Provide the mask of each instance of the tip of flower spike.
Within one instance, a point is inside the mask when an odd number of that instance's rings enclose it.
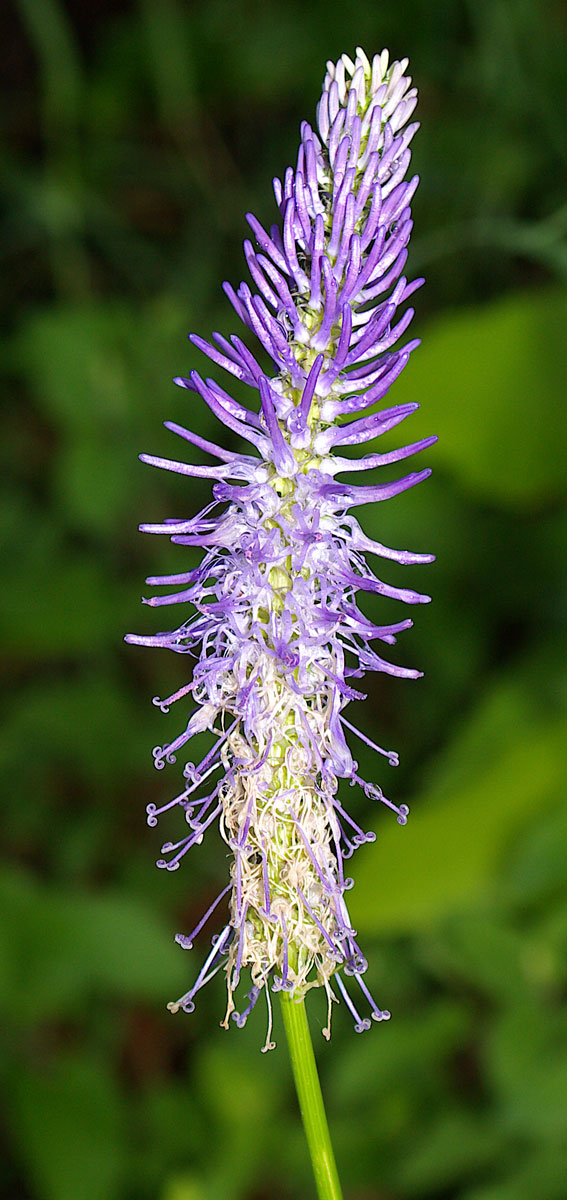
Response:
[[[356,58],[359,61],[364,65],[365,73],[370,74],[371,70],[371,65],[367,56],[365,52],[361,46],[357,46],[355,50]]]

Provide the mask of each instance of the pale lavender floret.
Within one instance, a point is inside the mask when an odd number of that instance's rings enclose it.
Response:
[[[304,122],[297,162],[273,187],[281,221],[267,232],[251,213],[247,218],[258,248],[247,238],[243,249],[253,285],[223,286],[235,312],[275,367],[271,377],[239,336],[190,337],[194,346],[258,396],[255,410],[236,401],[217,381],[193,371],[174,382],[201,397],[221,424],[250,444],[250,453],[232,452],[170,421],[166,428],[218,460],[214,467],[143,454],[142,461],[176,473],[213,480],[213,500],[195,517],[142,525],[143,531],[167,535],[174,544],[203,548],[202,565],[181,574],[149,577],[149,586],[169,589],[144,601],[154,608],[189,602],[194,613],[170,632],[127,636],[130,642],[189,654],[193,663],[192,680],[157,705],[166,713],[171,703],[187,699],[191,707],[182,733],[153,752],[156,768],[172,763],[194,735],[208,731],[216,740],[200,762],[184,765],[184,790],[160,808],[148,804],[148,824],[175,806],[183,811],[190,831],[176,843],[165,842],[158,866],[173,871],[216,821],[233,857],[231,877],[191,933],[175,939],[186,950],[229,895],[228,919],[189,992],[169,1008],[193,1011],[195,994],[222,968],[227,977],[229,1016],[241,1027],[264,990],[268,1007],[267,1049],[272,1047],[270,989],[302,994],[312,986],[324,986],[331,1006],[333,980],[360,1033],[371,1025],[359,1012],[339,972],[354,978],[374,1021],[386,1020],[361,977],[367,965],[355,939],[344,897],[353,880],[344,876],[343,862],[376,834],[364,831],[337,797],[338,780],[344,778],[393,811],[403,826],[409,809],[388,799],[377,785],[362,780],[345,734],[349,733],[397,766],[398,754],[384,749],[343,715],[348,702],[365,697],[348,682],[374,670],[403,678],[419,678],[420,671],[384,660],[372,646],[377,639],[391,646],[412,621],[377,626],[357,608],[357,592],[366,590],[411,604],[428,603],[429,596],[380,581],[366,562],[368,553],[407,565],[432,561],[432,555],[392,550],[366,536],[349,510],[362,504],[390,499],[428,477],[428,468],[387,483],[351,484],[335,476],[388,466],[431,447],[434,437],[352,460],[335,454],[336,447],[360,446],[392,430],[419,407],[408,403],[376,411],[419,341],[398,345],[413,318],[413,309],[398,310],[424,281],[403,276],[412,224],[410,205],[418,180],[406,178],[416,124],[406,125],[417,100],[404,61],[389,67],[386,51],[370,63],[359,49],[355,59],[329,63],[318,114],[318,134]],[[232,995],[246,967],[253,977],[246,1007],[236,1013]]]

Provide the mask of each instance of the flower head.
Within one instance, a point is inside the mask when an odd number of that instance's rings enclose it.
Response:
[[[189,829],[179,842],[164,844],[158,866],[172,871],[215,823],[233,855],[229,881],[191,935],[176,938],[187,949],[215,911],[226,914],[192,988],[169,1008],[192,1011],[196,994],[218,970],[226,972],[229,1017],[241,1026],[263,992],[270,1016],[265,1049],[272,1045],[270,992],[284,989],[301,998],[310,987],[324,986],[330,1002],[342,995],[360,1032],[371,1025],[358,1004],[378,1022],[390,1015],[374,1002],[362,978],[366,967],[344,898],[353,881],[345,876],[345,860],[375,834],[362,830],[338,797],[338,780],[345,779],[390,808],[403,826],[409,811],[360,778],[350,745],[358,737],[396,766],[397,755],[373,743],[345,717],[350,700],[365,698],[355,686],[368,670],[416,679],[420,672],[392,664],[375,649],[412,625],[408,618],[391,625],[375,625],[357,607],[357,592],[376,592],[414,606],[430,598],[380,581],[367,563],[370,555],[408,564],[432,561],[432,556],[389,549],[365,536],[352,510],[361,504],[389,499],[426,478],[428,468],[389,483],[349,484],[341,476],[394,463],[431,446],[433,436],[393,451],[342,458],[340,448],[360,446],[397,426],[418,406],[382,404],[418,341],[401,342],[414,312],[404,304],[423,280],[408,282],[403,273],[411,228],[410,203],[418,181],[408,176],[416,92],[405,73],[407,60],[389,65],[387,51],[369,61],[359,48],[353,63],[345,54],[328,68],[317,113],[318,135],[304,122],[296,167],[273,183],[280,221],[267,233],[253,216],[247,216],[256,242],[245,241],[244,250],[253,285],[223,286],[238,316],[274,365],[269,375],[239,336],[190,339],[209,359],[250,388],[258,403],[245,408],[214,380],[194,372],[174,382],[200,396],[222,424],[248,442],[248,452],[230,451],[170,422],[167,428],[208,453],[217,465],[197,466],[142,454],[143,461],[181,474],[212,479],[213,500],[196,517],[141,526],[146,532],[166,534],[174,543],[203,549],[202,565],[183,574],[149,578],[148,585],[172,589],[145,601],[153,607],[190,603],[193,612],[171,631],[126,640],[190,655],[196,661],[190,681],[170,698],[155,701],[164,712],[176,701],[193,706],[180,734],[153,752],[156,768],[172,763],[196,733],[209,730],[214,743],[200,763],[185,763],[181,792],[162,807],[147,806],[150,826],[166,809],[181,808]],[[243,974],[252,981],[245,1006],[236,1012],[235,997]],[[356,1003],[342,978],[351,975],[360,993]]]

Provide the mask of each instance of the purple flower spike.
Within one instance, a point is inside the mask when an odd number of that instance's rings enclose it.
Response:
[[[144,601],[154,607],[188,604],[193,608],[171,632],[127,636],[127,641],[190,655],[192,678],[158,706],[166,713],[177,700],[188,706],[179,736],[153,751],[156,768],[172,763],[194,735],[208,731],[212,744],[200,763],[185,763],[182,792],[160,808],[148,804],[148,824],[177,806],[190,830],[178,841],[163,844],[158,866],[172,871],[215,823],[232,856],[229,881],[188,936],[176,936],[187,950],[217,910],[227,912],[190,990],[169,1009],[193,1011],[195,994],[222,968],[228,985],[227,1028],[231,1017],[240,1028],[264,991],[270,1024],[264,1049],[272,1048],[270,991],[286,990],[300,998],[312,987],[325,987],[329,1005],[341,996],[360,1033],[390,1014],[377,1006],[361,975],[367,967],[347,910],[344,860],[375,835],[362,829],[338,799],[338,780],[345,779],[393,811],[402,826],[410,810],[389,800],[378,785],[361,780],[346,734],[398,765],[397,753],[383,749],[343,716],[349,701],[365,697],[348,683],[370,670],[416,679],[421,672],[386,661],[372,648],[376,640],[391,645],[412,622],[406,618],[392,625],[375,625],[357,608],[357,592],[375,592],[415,606],[430,597],[380,581],[364,556],[376,555],[404,564],[429,563],[433,556],[390,549],[366,537],[351,510],[358,505],[389,499],[427,478],[428,468],[385,483],[375,476],[363,487],[335,477],[388,466],[431,447],[433,437],[351,459],[335,454],[336,448],[364,446],[408,418],[418,405],[383,403],[418,341],[400,345],[414,311],[400,308],[421,283],[403,277],[411,226],[410,204],[418,179],[409,177],[410,142],[418,126],[407,124],[417,101],[404,61],[389,64],[386,50],[370,62],[359,48],[353,61],[346,55],[328,68],[318,109],[318,135],[304,122],[297,165],[273,184],[280,221],[267,233],[252,214],[247,217],[255,240],[243,243],[252,285],[223,286],[235,312],[274,365],[269,376],[239,336],[190,337],[194,346],[256,393],[257,402],[246,408],[214,380],[195,371],[174,381],[200,397],[222,424],[248,443],[247,452],[229,451],[172,422],[166,427],[217,460],[210,467],[142,454],[145,462],[172,472],[213,479],[213,499],[196,517],[143,525],[144,531],[165,534],[176,544],[203,548],[202,566],[175,575],[149,577],[148,585],[168,590]],[[239,987],[248,1001],[236,1011],[234,993]],[[359,988],[355,1003],[342,976]]]

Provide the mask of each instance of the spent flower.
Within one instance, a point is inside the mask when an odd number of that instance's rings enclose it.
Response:
[[[223,286],[239,319],[260,343],[271,374],[239,336],[190,339],[211,361],[250,388],[258,405],[245,407],[218,383],[195,372],[174,382],[200,396],[221,424],[248,443],[248,452],[225,448],[169,421],[165,426],[215,460],[217,465],[194,465],[143,454],[142,461],[184,475],[213,480],[212,500],[197,516],[140,527],[204,552],[199,567],[180,574],[148,578],[150,587],[172,589],[145,601],[154,607],[191,603],[193,612],[172,630],[148,636],[128,635],[128,642],[167,648],[195,660],[190,681],[158,705],[165,713],[174,702],[193,705],[179,735],[153,752],[156,768],[172,763],[194,735],[210,730],[214,743],[199,763],[185,762],[180,793],[162,806],[148,805],[150,826],[167,810],[182,809],[189,831],[176,843],[164,843],[158,866],[172,871],[215,823],[232,855],[229,880],[190,935],[177,935],[179,944],[187,949],[215,912],[226,915],[192,987],[169,1009],[193,1011],[197,992],[223,968],[229,997],[224,1024],[232,1017],[240,1027],[263,992],[270,1014],[265,1049],[271,1048],[271,992],[283,990],[300,1000],[311,987],[326,988],[329,1013],[333,999],[344,998],[359,1032],[390,1016],[373,999],[363,979],[367,964],[357,943],[344,895],[353,884],[344,867],[356,847],[374,839],[348,812],[338,794],[338,780],[360,785],[366,795],[386,805],[404,826],[409,809],[390,800],[377,784],[361,779],[351,746],[359,738],[394,766],[398,756],[371,740],[344,715],[350,701],[366,698],[355,685],[368,670],[417,679],[421,672],[385,660],[374,643],[391,645],[412,620],[377,626],[357,606],[357,592],[377,593],[415,606],[430,597],[380,581],[367,563],[370,555],[404,564],[431,562],[433,556],[390,549],[365,535],[352,510],[367,502],[388,500],[428,477],[428,468],[391,482],[356,484],[338,477],[394,464],[432,445],[434,436],[388,451],[343,458],[341,448],[360,446],[393,429],[419,406],[380,406],[419,341],[401,342],[414,313],[404,304],[424,280],[408,281],[403,274],[412,224],[410,203],[419,179],[408,178],[417,94],[406,74],[407,60],[390,64],[386,50],[370,62],[359,48],[353,61],[346,55],[328,66],[317,114],[318,133],[304,122],[296,167],[273,183],[280,220],[267,232],[252,214],[247,217],[255,240],[243,243],[252,285]],[[245,1004],[234,1005],[242,975],[250,981]]]

